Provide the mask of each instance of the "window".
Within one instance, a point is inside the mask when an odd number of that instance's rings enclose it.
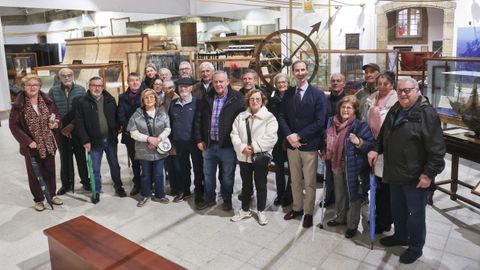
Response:
[[[421,37],[422,35],[421,31],[422,25],[421,26],[422,18],[422,13],[421,9],[415,8],[408,8],[410,9],[405,9],[397,11],[397,17],[396,38],[402,38]]]

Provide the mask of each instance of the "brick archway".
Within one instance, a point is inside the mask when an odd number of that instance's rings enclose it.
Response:
[[[421,7],[442,9],[444,13],[443,30],[443,56],[453,56],[453,34],[454,18],[456,3],[454,2],[438,2],[430,1],[428,2],[395,2],[382,5],[376,7],[377,25],[377,41],[376,48],[380,50],[387,49],[388,39],[388,28],[387,13],[397,10],[407,8]]]

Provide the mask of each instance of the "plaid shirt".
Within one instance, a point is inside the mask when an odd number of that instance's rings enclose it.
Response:
[[[217,141],[219,140],[219,136],[218,131],[219,131],[218,126],[219,118],[221,110],[227,99],[227,94],[226,94],[222,97],[217,96],[219,95],[215,95],[215,97],[213,105],[213,109],[212,113],[211,124],[210,137],[212,141]]]

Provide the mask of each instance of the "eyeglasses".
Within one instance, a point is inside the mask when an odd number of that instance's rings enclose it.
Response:
[[[397,89],[397,94],[400,94],[398,95],[402,94],[403,91],[406,95],[408,95],[412,92],[411,91],[415,89],[416,88],[400,88],[402,89]]]
[[[151,95],[150,96],[146,96],[142,99],[147,100],[153,99],[154,100],[157,98],[155,96]]]
[[[179,70],[181,71],[190,70],[190,68],[186,67],[188,68],[180,68]]]
[[[289,82],[285,81],[277,81],[277,84],[286,84]]]
[[[252,97],[248,99],[251,101],[256,102],[261,102],[262,100],[262,98],[256,97]]]
[[[95,88],[102,88],[103,86],[103,84],[90,84],[90,87]]]
[[[37,88],[41,86],[38,84],[34,84],[32,85],[25,85],[25,88]]]

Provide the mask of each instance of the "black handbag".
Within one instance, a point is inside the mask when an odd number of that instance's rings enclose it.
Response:
[[[270,164],[270,162],[273,158],[271,154],[270,153],[266,151],[264,152],[260,149],[262,152],[253,153],[251,157],[252,159],[252,163],[255,165],[266,167]],[[247,138],[247,142],[250,147],[252,142],[251,137],[251,133],[248,119],[249,118],[245,119],[246,123]]]

